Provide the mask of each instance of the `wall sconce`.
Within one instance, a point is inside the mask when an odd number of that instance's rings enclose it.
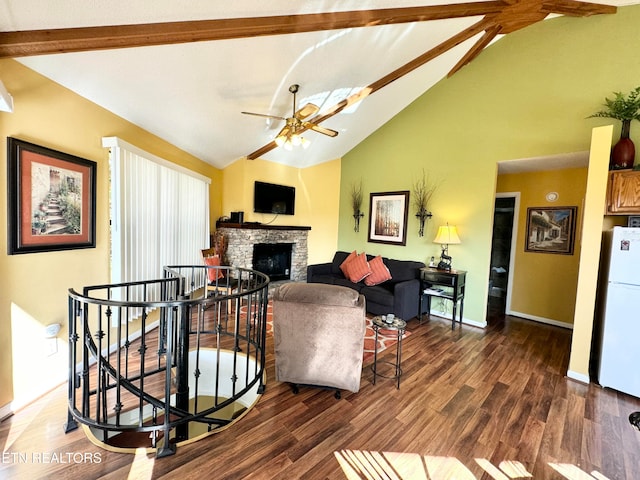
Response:
[[[416,216],[419,220],[419,232],[418,232],[420,237],[424,236],[424,227],[426,219],[432,217],[432,213],[423,208],[417,213],[416,212]]]
[[[355,183],[351,185],[351,201],[353,213],[354,223],[354,232],[359,232],[359,227],[360,219],[365,215],[361,210],[363,199],[363,193],[362,180],[357,184]]]
[[[448,246],[451,244],[460,244],[461,242],[457,232],[457,228],[454,226],[449,226],[448,224],[445,226],[440,226],[433,242],[442,245],[441,259],[437,267],[439,269],[449,271],[451,270],[452,257],[448,256]]]
[[[360,220],[364,215],[364,213],[360,211],[356,211],[358,212],[354,212],[353,216],[354,220],[354,232],[359,232],[359,226]]]

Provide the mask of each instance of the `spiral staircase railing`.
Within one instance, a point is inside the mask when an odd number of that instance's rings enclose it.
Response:
[[[236,420],[259,398],[265,387],[265,352],[269,277],[257,271],[230,267],[194,266],[165,266],[163,279],[85,287],[81,294],[69,289],[69,368],[67,433],[83,423],[98,440],[115,449],[140,447],[140,439],[147,441],[158,457],[174,454],[179,443],[205,435]],[[137,320],[135,331],[130,326]]]

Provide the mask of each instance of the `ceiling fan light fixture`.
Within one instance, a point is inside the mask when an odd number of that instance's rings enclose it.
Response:
[[[301,139],[301,144],[303,148],[303,149],[307,149],[309,146],[311,142],[305,138],[304,137],[300,137]]]
[[[286,136],[280,135],[275,138],[275,142],[278,147],[282,147],[285,143],[287,140]]]
[[[290,136],[290,141],[293,146],[297,146],[301,145],[302,141],[301,140],[302,137],[297,134],[294,134]]]

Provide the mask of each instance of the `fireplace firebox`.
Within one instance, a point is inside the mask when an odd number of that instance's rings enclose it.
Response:
[[[291,279],[291,263],[293,243],[259,243],[253,245],[253,269],[269,276],[272,281],[287,280]]]

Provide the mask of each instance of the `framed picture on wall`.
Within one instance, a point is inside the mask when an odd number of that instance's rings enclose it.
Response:
[[[409,199],[409,191],[400,191],[396,192],[370,193],[370,213],[368,242],[398,245],[406,245],[406,239]]]
[[[18,254],[95,247],[96,177],[96,163],[88,160],[10,137],[7,139],[8,179],[8,254]]]
[[[557,254],[565,254],[572,255],[574,248],[574,241],[576,226],[576,220],[577,206],[568,206],[566,207],[529,207],[527,210],[527,225],[525,251],[530,252]]]

